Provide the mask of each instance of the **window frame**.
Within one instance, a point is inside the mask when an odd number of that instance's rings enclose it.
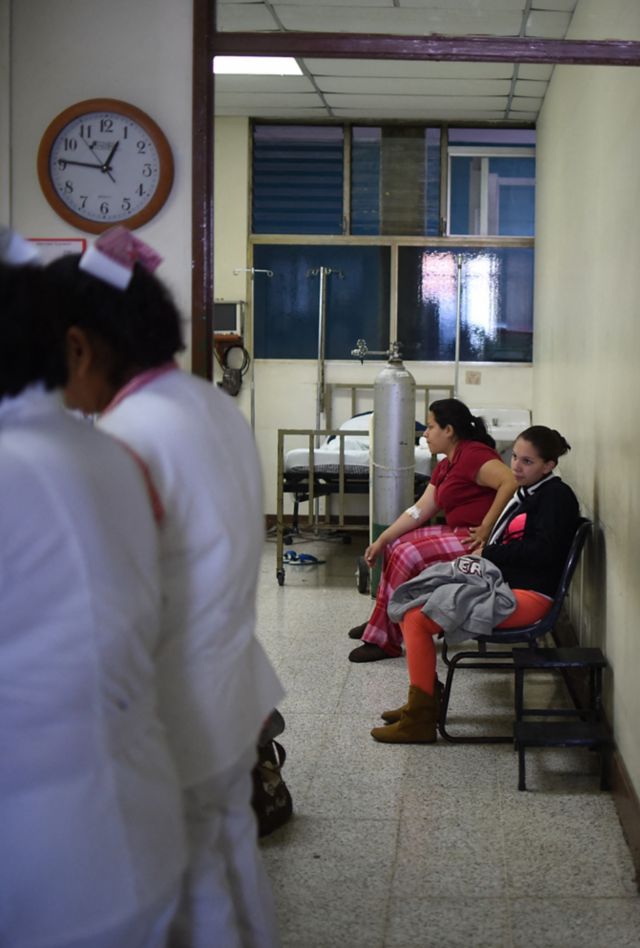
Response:
[[[488,189],[489,159],[495,158],[536,158],[536,149],[528,146],[517,147],[507,146],[447,145],[447,154],[446,176],[447,180],[446,201],[446,236],[454,239],[464,236],[479,236],[500,239],[498,235],[488,233]],[[481,170],[480,209],[481,233],[476,235],[463,235],[451,233],[451,183],[452,179],[451,166],[452,159],[458,157],[478,157],[482,159]]]
[[[351,164],[352,127],[368,126],[377,128],[393,122],[360,121],[331,123],[342,127],[344,135],[343,180],[343,234],[254,234],[251,229],[253,214],[252,158],[249,162],[249,178],[247,268],[254,268],[254,247],[260,245],[292,244],[309,245],[378,246],[390,248],[389,315],[389,340],[397,340],[398,320],[398,253],[401,246],[414,246],[430,249],[473,248],[529,247],[535,249],[535,236],[463,235],[449,233],[450,181],[450,156],[453,152],[464,155],[495,157],[536,157],[536,148],[528,146],[450,145],[448,139],[449,130],[470,127],[468,123],[424,122],[424,128],[439,127],[441,132],[440,151],[441,158],[440,182],[441,236],[391,235],[350,235]],[[253,357],[253,285],[248,281],[247,312],[251,318],[247,320],[246,328],[249,350]],[[252,119],[250,123],[249,147],[252,148],[254,126],[274,124],[306,125],[323,124],[304,121],[284,123],[274,120]],[[473,366],[488,366],[521,367],[531,366],[532,362],[478,362]],[[429,360],[418,364],[440,366],[455,365],[453,360]],[[534,128],[529,124],[521,126],[505,125],[504,128]],[[261,361],[276,361],[270,358]],[[344,362],[351,359],[345,356]]]

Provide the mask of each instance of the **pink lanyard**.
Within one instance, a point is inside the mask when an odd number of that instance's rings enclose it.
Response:
[[[178,366],[172,359],[171,361],[145,371],[137,375],[119,390],[111,401],[101,413],[105,414],[114,408],[131,394],[139,390],[157,378],[162,376],[169,372],[178,370]]]

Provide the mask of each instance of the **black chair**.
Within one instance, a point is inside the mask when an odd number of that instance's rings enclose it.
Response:
[[[557,621],[573,575],[592,524],[588,518],[580,518],[565,564],[551,610],[544,618],[532,625],[511,629],[495,630],[494,634],[479,637],[474,640],[477,649],[458,652],[449,659],[446,641],[443,641],[442,656],[448,667],[447,676],[440,707],[438,728],[441,735],[446,741],[462,743],[512,743],[514,739],[512,729],[508,735],[453,735],[447,729],[447,718],[454,675],[459,668],[476,669],[491,671],[515,671],[513,656],[515,649],[489,649],[488,646],[507,645],[515,646],[536,647],[539,640],[553,629]]]

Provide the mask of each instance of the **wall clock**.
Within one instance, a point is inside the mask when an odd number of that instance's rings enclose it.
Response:
[[[43,192],[50,205],[66,221],[81,230],[98,234],[119,222],[133,229],[143,225],[156,215],[167,199],[173,182],[173,161],[170,146],[163,132],[151,118],[135,106],[113,99],[89,99],[73,105],[61,113],[52,121],[42,137],[38,154],[38,175]]]

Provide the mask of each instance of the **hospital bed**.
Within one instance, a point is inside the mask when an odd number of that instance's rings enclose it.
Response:
[[[283,585],[285,576],[283,557],[285,538],[289,544],[299,528],[299,504],[308,503],[308,514],[305,526],[319,536],[321,529],[325,532],[369,530],[368,516],[355,519],[346,513],[346,500],[349,495],[368,495],[370,484],[370,431],[373,401],[373,384],[334,383],[327,386],[326,409],[327,427],[322,429],[278,429],[278,442],[276,542],[276,574],[279,585]],[[453,386],[434,383],[434,385],[416,385],[416,415],[426,421],[429,404],[437,398],[452,397]],[[421,430],[416,430],[416,454],[415,497],[419,497],[428,484],[433,462],[429,451],[417,445]],[[284,522],[284,497],[288,494],[293,496],[293,516],[291,524]],[[349,417],[341,424],[332,428],[332,419],[345,414]],[[343,541],[350,542],[350,533],[342,533]],[[324,510],[321,516],[320,509],[322,497]]]

